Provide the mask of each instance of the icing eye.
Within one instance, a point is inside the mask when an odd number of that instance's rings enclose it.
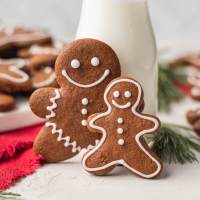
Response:
[[[71,67],[75,69],[79,68],[80,66],[80,61],[77,59],[73,59],[71,62]]]
[[[131,92],[129,91],[125,91],[124,95],[126,98],[130,98],[131,96]]]
[[[114,91],[113,96],[116,98],[118,98],[120,95],[119,91]]]
[[[100,62],[99,58],[97,57],[93,57],[91,60],[91,65],[95,67],[98,66],[99,66]]]

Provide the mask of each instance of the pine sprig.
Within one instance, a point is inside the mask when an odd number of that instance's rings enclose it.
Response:
[[[0,191],[0,199],[4,199],[13,198],[20,197],[21,195],[17,193],[2,191]]]
[[[171,103],[179,100],[183,98],[183,94],[179,91],[175,84],[176,83],[185,83],[186,81],[186,76],[182,68],[178,68],[178,67],[173,69],[171,68],[167,65],[160,65],[159,68],[159,90],[158,94],[159,104],[159,110],[167,112],[170,111],[170,107]]]
[[[172,163],[179,163],[184,164],[190,162],[188,163],[198,162],[198,160],[195,154],[195,152],[199,152],[200,154],[200,143],[199,138],[193,137],[187,137],[183,135],[187,133],[187,135],[192,132],[192,129],[182,126],[175,125],[171,124],[162,124],[161,130],[160,131],[153,139],[153,144],[152,148],[155,153],[165,162]]]

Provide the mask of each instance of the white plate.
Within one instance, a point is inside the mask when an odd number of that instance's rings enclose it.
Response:
[[[44,122],[44,119],[39,118],[31,112],[31,111],[28,104],[28,99],[24,97],[25,98],[19,97],[21,98],[17,98],[16,108],[14,110],[7,112],[0,112],[0,133],[3,132],[21,128],[26,127]]]

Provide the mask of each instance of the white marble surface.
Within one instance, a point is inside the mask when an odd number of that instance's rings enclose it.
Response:
[[[67,39],[73,38],[75,33],[79,17],[81,5],[82,0],[22,0],[18,1],[8,0],[0,0],[0,19],[7,23],[43,26],[49,29],[55,35],[60,38]],[[150,11],[152,18],[153,25],[155,29],[156,35],[158,41],[163,40],[167,40],[184,38],[199,38],[200,32],[200,14],[199,10],[200,6],[200,0],[149,0]]]
[[[129,200],[129,199],[146,200],[167,200],[171,199],[192,200],[199,200],[200,194],[199,190],[200,180],[200,168],[199,164],[188,164],[183,166],[179,165],[164,165],[164,172],[160,179],[154,180],[146,180],[136,177],[124,168],[117,167],[110,176],[102,177],[96,177],[86,173],[81,166],[78,159],[71,161],[72,162],[47,165],[41,168],[34,174],[24,179],[10,190],[23,194],[21,199],[26,200],[87,200],[105,200],[109,199],[120,200],[124,199]]]

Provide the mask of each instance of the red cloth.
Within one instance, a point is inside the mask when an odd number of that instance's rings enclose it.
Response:
[[[177,84],[178,88],[186,95],[190,96],[191,94],[191,90],[192,86],[188,84]]]
[[[0,190],[2,190],[6,189],[12,185],[20,178],[28,175],[34,172],[35,172],[36,169],[40,167],[42,161],[42,157],[35,154],[32,149],[33,142],[39,131],[42,126],[38,124],[38,126],[31,127],[16,131],[13,131],[0,134]]]

